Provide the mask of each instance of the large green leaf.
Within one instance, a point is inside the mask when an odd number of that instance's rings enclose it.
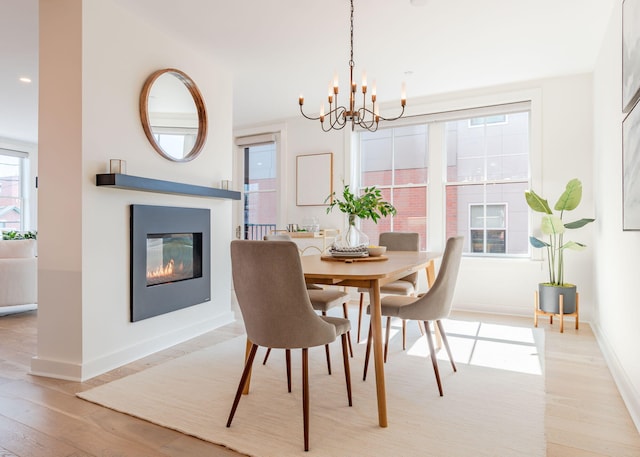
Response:
[[[525,198],[530,208],[535,211],[544,213],[548,214],[552,214],[551,210],[546,199],[544,199],[537,194],[533,190],[525,191]]]
[[[554,209],[558,211],[569,211],[575,209],[579,204],[581,200],[582,194],[582,185],[579,179],[574,178],[568,182],[565,190],[556,203]]]
[[[543,248],[551,246],[547,243],[539,239],[532,236],[529,237],[530,243],[534,248]]]
[[[546,215],[542,217],[541,224],[541,232],[547,235],[551,235],[560,234],[565,232],[565,228],[563,223],[561,219],[554,215]]]
[[[593,222],[596,219],[588,218],[584,218],[579,220],[565,224],[565,228],[570,229],[575,229],[580,228],[584,226],[589,223]]]
[[[586,249],[587,245],[577,242],[569,241],[562,246],[561,249],[569,249],[579,251]]]

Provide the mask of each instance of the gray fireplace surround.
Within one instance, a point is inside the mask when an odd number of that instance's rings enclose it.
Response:
[[[135,322],[209,301],[211,296],[210,223],[210,209],[141,205],[132,204],[130,208],[130,291],[131,322]],[[167,275],[160,278],[150,279],[152,267]],[[180,265],[180,273],[174,273],[174,264]]]

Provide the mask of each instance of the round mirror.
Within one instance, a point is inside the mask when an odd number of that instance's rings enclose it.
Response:
[[[193,80],[182,71],[175,69],[164,69],[155,72],[149,76],[143,87],[140,98],[140,113],[144,132],[156,151],[169,160],[181,162],[192,160],[199,154],[206,140],[207,128],[207,119],[205,105],[201,94]]]

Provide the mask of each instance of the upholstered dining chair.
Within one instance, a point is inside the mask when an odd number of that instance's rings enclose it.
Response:
[[[325,316],[329,310],[342,305],[344,319],[348,319],[348,306],[349,294],[343,291],[337,290],[326,290],[317,285],[311,284],[307,284],[307,288],[313,309]],[[293,241],[291,237],[285,233],[278,233],[276,234],[266,235],[263,237],[265,241]],[[328,371],[331,375],[331,363],[329,347],[327,344],[325,349]],[[347,335],[350,355],[353,358],[353,353],[350,330]],[[268,359],[270,352],[268,348],[263,361],[264,365]]]
[[[304,449],[309,450],[309,401],[308,348],[329,344],[341,336],[344,369],[347,388],[348,405],[352,406],[350,373],[346,334],[350,329],[350,320],[319,315],[313,310],[306,287],[297,247],[294,242],[235,240],[231,242],[232,275],[235,291],[244,322],[247,336],[251,345],[226,426],[230,427],[244,389],[249,377],[258,346],[289,350],[302,348],[302,374]],[[287,373],[290,374],[290,358],[287,356]]]
[[[390,251],[420,251],[420,237],[418,233],[412,232],[385,232],[380,234],[379,239],[379,246],[385,246]],[[388,294],[408,296],[415,296],[418,288],[418,273],[416,272],[380,287],[380,294]],[[368,293],[368,289],[359,288],[358,293],[360,291],[357,336],[357,341],[360,341],[361,324],[362,320],[364,304],[364,293]],[[406,349],[406,322],[402,320],[403,350]],[[390,329],[390,318],[387,318],[387,334]],[[387,359],[387,354],[385,351],[384,357],[385,363]]]
[[[418,298],[402,296],[386,296],[381,301],[381,310],[383,316],[422,321],[425,327],[425,335],[429,348],[432,363],[440,395],[444,396],[433,342],[430,330],[429,321],[435,322],[439,330],[454,372],[457,371],[441,320],[447,318],[450,313],[461,259],[464,237],[450,237],[447,241],[441,264],[434,284],[425,294],[421,294]],[[365,359],[363,379],[366,379],[372,337],[369,329]],[[387,332],[385,343],[385,349],[389,343],[389,337]],[[366,313],[370,313],[369,306]]]

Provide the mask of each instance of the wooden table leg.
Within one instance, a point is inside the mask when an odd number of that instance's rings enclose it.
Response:
[[[251,377],[251,371],[250,371],[242,394],[246,395],[249,393]],[[245,357],[245,363],[248,357],[252,346],[252,342],[247,338],[246,344]]]
[[[374,280],[370,289],[371,305],[371,323],[373,342],[377,395],[379,423],[380,427],[387,427],[386,389],[385,384],[382,341],[382,322],[381,309],[380,286],[378,280]]]
[[[436,279],[434,261],[432,260],[431,259],[426,267],[426,269],[427,283],[430,289],[432,287]]]

